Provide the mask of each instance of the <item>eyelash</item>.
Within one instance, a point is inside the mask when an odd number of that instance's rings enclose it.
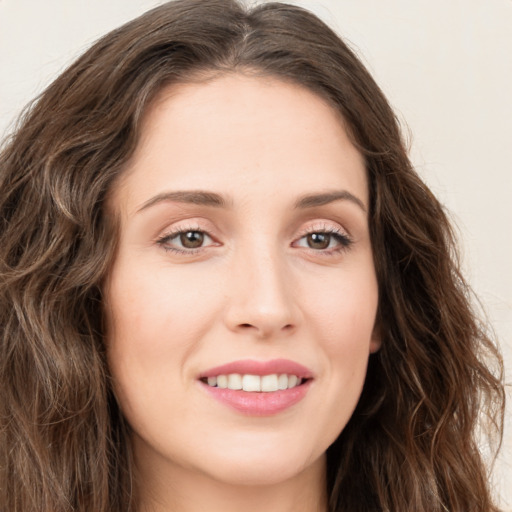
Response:
[[[349,250],[353,242],[352,238],[344,232],[335,228],[324,226],[320,228],[316,227],[304,231],[294,244],[310,235],[317,234],[324,234],[333,238],[338,244],[335,248],[317,249],[309,247],[304,248],[316,254],[320,254],[328,256],[337,254]],[[171,252],[175,254],[190,256],[194,255],[204,250],[204,246],[193,248],[182,249],[168,245],[170,241],[175,239],[186,233],[201,233],[213,241],[213,238],[205,230],[196,226],[194,227],[181,228],[167,233],[156,240],[156,243],[162,247],[167,252]]]
[[[162,247],[166,252],[170,252],[175,254],[179,254],[188,256],[196,254],[202,250],[204,250],[203,246],[197,248],[193,248],[183,249],[166,245],[171,241],[179,237],[184,234],[192,232],[197,233],[201,233],[205,235],[213,241],[212,237],[204,230],[196,226],[194,227],[180,228],[173,231],[167,233],[157,239],[156,243]]]
[[[326,226],[319,227],[315,226],[306,230],[297,240],[297,242],[305,238],[310,235],[317,234],[324,234],[329,236],[335,240],[338,245],[332,248],[320,249],[316,249],[308,247],[304,247],[308,250],[316,254],[322,253],[320,254],[327,256],[331,256],[336,255],[342,252],[348,251],[353,243],[353,239],[345,232],[337,228]]]

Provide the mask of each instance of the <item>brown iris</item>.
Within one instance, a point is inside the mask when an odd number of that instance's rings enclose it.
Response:
[[[331,240],[331,235],[327,233],[312,233],[307,236],[307,243],[310,248],[315,249],[319,249],[319,250],[328,248]]]
[[[192,249],[201,247],[204,241],[204,233],[197,231],[188,231],[180,234],[180,241],[183,247]]]

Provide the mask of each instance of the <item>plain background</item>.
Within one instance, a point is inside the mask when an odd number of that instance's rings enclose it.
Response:
[[[420,174],[449,210],[459,233],[466,275],[481,299],[498,335],[506,360],[509,402],[512,394],[512,211],[512,0],[306,0],[289,2],[305,6],[327,21],[356,50],[388,97],[410,138],[412,160]],[[164,2],[154,0],[0,0],[0,138],[7,134],[20,110],[98,37],[142,12]],[[497,491],[506,510],[512,510],[512,464],[512,412],[509,403],[503,449],[494,472]]]

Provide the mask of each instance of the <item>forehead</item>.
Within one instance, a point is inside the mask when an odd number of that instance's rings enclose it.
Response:
[[[263,193],[285,186],[290,192],[303,193],[309,189],[348,188],[367,202],[367,189],[364,159],[350,141],[341,115],[321,97],[304,87],[273,78],[231,74],[203,82],[173,85],[161,91],[145,114],[138,146],[118,188],[124,194],[116,194],[119,200],[131,202],[130,208],[163,189],[205,189],[228,195],[238,193],[243,189],[245,195]]]

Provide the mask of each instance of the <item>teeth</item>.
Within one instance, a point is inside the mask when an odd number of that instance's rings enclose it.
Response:
[[[209,386],[235,390],[242,390],[248,392],[274,392],[280,390],[290,389],[301,384],[303,380],[295,375],[279,374],[273,374],[261,376],[247,374],[243,375],[237,374],[229,374],[227,375],[220,375],[213,377],[208,377],[206,381]]]
[[[228,388],[234,390],[239,390],[243,388],[243,383],[242,376],[239,374],[231,374],[229,375],[228,376]]]
[[[244,375],[242,378],[242,387],[244,391],[253,392],[257,392],[261,391],[261,377],[253,375]]]
[[[284,374],[280,374],[278,378],[278,389],[280,390],[284,390],[288,388],[288,381],[289,383],[288,375]]]
[[[228,379],[226,375],[221,375],[217,376],[217,387],[222,388],[227,388],[228,386]]]
[[[263,376],[261,378],[261,391],[267,392],[271,392],[279,390],[278,389],[278,378],[277,374],[271,374],[273,375],[269,375]]]

